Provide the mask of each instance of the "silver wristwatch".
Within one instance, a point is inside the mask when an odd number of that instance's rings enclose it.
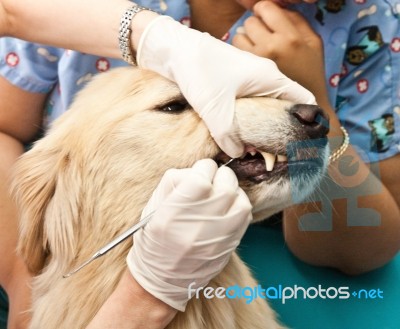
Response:
[[[123,60],[132,65],[137,65],[135,58],[132,53],[131,42],[130,38],[132,32],[131,28],[131,24],[132,20],[136,14],[144,10],[148,10],[153,11],[153,10],[138,5],[134,5],[128,9],[122,14],[120,25],[118,38],[119,42],[119,46]]]

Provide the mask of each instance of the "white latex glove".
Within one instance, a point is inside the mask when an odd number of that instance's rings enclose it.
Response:
[[[188,286],[193,282],[197,283],[191,288],[203,287],[225,267],[232,253],[238,245],[252,218],[251,211],[252,207],[245,193],[238,185],[237,177],[229,167],[218,167],[212,159],[206,159],[197,162],[192,168],[167,171],[152,196],[142,214],[142,218],[154,211],[152,218],[148,224],[134,235],[134,244],[127,258],[128,267],[136,281],[151,294],[177,310],[184,311],[188,300]]]
[[[188,28],[166,16],[160,16],[153,20],[145,29],[140,38],[137,53],[137,60],[140,67],[152,70],[177,83],[186,99],[205,122],[209,129],[212,136],[223,151],[232,157],[239,157],[243,152],[243,144],[234,135],[235,128],[234,115],[235,99],[244,96],[267,95],[274,98],[280,98],[308,104],[315,103],[315,97],[307,90],[281,73],[273,61],[252,54],[238,49],[204,33]]]

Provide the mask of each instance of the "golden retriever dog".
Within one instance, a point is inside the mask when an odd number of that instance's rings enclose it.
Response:
[[[102,257],[69,278],[62,278],[65,274],[92,256],[94,252],[136,223],[140,218],[141,212],[164,173],[170,168],[189,168],[199,159],[212,158],[221,164],[229,160],[214,141],[204,123],[190,107],[175,84],[152,72],[135,68],[119,68],[98,76],[79,94],[70,109],[53,124],[46,136],[36,142],[32,149],[22,156],[17,165],[13,190],[21,213],[19,250],[34,275],[31,329],[60,329],[85,328],[115,287],[126,267],[125,258],[134,240],[129,239]],[[289,152],[290,145],[299,141],[313,146],[312,141],[326,137],[328,129],[323,123],[326,118],[318,106],[297,104],[265,97],[238,98],[235,105],[236,136],[245,143],[247,155],[229,164],[253,205],[255,221],[264,219],[290,205],[293,195],[307,195],[316,187],[327,165],[329,151],[326,141],[305,151],[297,147],[294,152]],[[201,329],[242,328],[282,328],[265,299],[258,298],[247,305],[245,299],[206,299],[202,297],[191,299],[185,312],[178,314],[167,328]],[[212,287],[226,287],[234,285],[256,287],[257,283],[238,255],[234,254],[225,269],[208,284]]]

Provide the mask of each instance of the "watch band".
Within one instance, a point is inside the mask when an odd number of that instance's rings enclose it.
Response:
[[[143,7],[139,5],[133,5],[133,6],[125,10],[121,18],[118,38],[119,46],[123,60],[132,65],[137,65],[135,57],[133,54],[131,46],[131,35],[132,31],[131,26],[132,20],[136,14],[144,10],[154,11],[150,9]]]

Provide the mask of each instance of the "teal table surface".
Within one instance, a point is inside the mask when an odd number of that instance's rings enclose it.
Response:
[[[8,303],[8,300],[6,295],[3,289],[0,286],[0,329],[6,329],[7,325]]]
[[[310,266],[298,260],[293,256],[285,245],[281,230],[263,225],[255,224],[250,227],[240,245],[239,254],[251,269],[258,280],[263,289],[267,289],[271,298],[269,302],[279,315],[281,321],[290,328],[297,329],[400,329],[400,253],[387,266],[361,276],[351,277],[342,274],[334,270]],[[303,290],[298,290],[298,298],[286,299],[284,304],[279,297],[279,289],[292,288],[286,291],[286,296],[293,292],[296,285],[305,289],[312,288],[309,292],[310,298],[304,298]],[[337,298],[311,298],[317,294],[316,289],[329,289],[328,294],[332,297],[338,292]],[[339,295],[348,298],[339,299]],[[348,295],[343,294],[348,290]],[[321,294],[326,295],[326,291]]]

